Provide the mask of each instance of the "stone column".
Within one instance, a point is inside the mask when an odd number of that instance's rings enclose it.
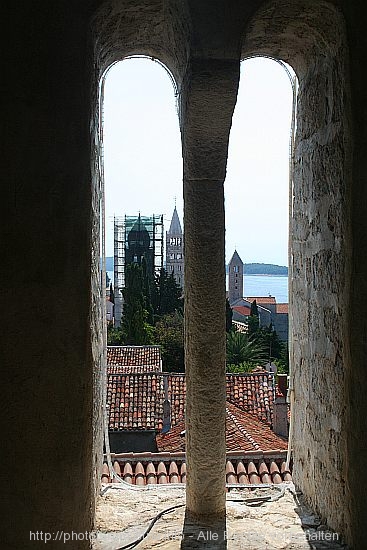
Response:
[[[195,60],[191,64],[183,89],[181,99],[181,117],[184,165],[185,312],[185,352],[187,397],[186,410],[187,464],[188,468],[187,489],[187,512],[197,518],[220,518],[225,516],[225,299],[224,197],[223,186],[225,175],[229,133],[237,92],[239,73],[239,62],[210,60]]]

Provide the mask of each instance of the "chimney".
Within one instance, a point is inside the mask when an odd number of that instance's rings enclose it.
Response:
[[[168,380],[166,375],[164,375],[163,378],[164,390],[165,398],[163,404],[163,424],[161,432],[163,434],[168,432],[171,428],[171,407],[168,394]]]
[[[273,430],[276,434],[284,437],[288,437],[288,408],[286,399],[287,395],[287,374],[279,374],[277,378],[278,378],[277,383],[278,389],[277,387],[276,395],[273,407]]]

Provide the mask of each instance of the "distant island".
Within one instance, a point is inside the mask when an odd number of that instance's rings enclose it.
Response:
[[[271,264],[261,263],[244,263],[244,275],[261,275],[284,276],[288,276],[288,267]],[[228,274],[228,264],[226,267],[226,271]]]
[[[260,263],[248,263],[244,265],[244,275],[263,275],[284,276],[288,276],[288,268],[285,266],[281,266],[272,264]],[[112,272],[114,268],[113,267],[114,257],[106,257],[106,271]],[[228,271],[228,265],[227,267],[227,273]]]
[[[271,264],[259,263],[244,263],[244,275],[265,275],[284,276],[288,276],[288,267]]]

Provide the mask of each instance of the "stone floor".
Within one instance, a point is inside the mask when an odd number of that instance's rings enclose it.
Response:
[[[164,550],[187,549],[227,550],[305,549],[342,549],[347,547],[337,543],[339,536],[320,524],[320,520],[308,510],[302,501],[302,495],[296,494],[293,484],[287,484],[282,487],[282,492],[278,489],[270,487],[251,489],[231,490],[227,495],[227,515],[225,524],[217,525],[194,524],[185,514],[185,507],[176,508],[158,519],[144,540],[136,547],[140,550],[155,549]],[[185,503],[185,487],[159,487],[140,489],[122,488],[115,485],[101,496],[98,503],[96,521],[96,538],[93,544],[93,550],[118,550],[142,536],[152,519],[162,510]],[[273,501],[244,502],[244,499],[267,497],[272,497]]]

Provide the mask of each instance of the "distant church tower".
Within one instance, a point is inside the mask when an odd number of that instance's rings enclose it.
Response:
[[[166,234],[166,269],[169,274],[173,273],[175,280],[182,289],[184,286],[184,262],[183,239],[183,234],[181,226],[176,207],[175,206],[169,230]]]
[[[228,297],[230,304],[234,303],[237,299],[243,298],[243,263],[239,255],[236,250],[235,251],[229,263],[229,269],[228,292]]]

